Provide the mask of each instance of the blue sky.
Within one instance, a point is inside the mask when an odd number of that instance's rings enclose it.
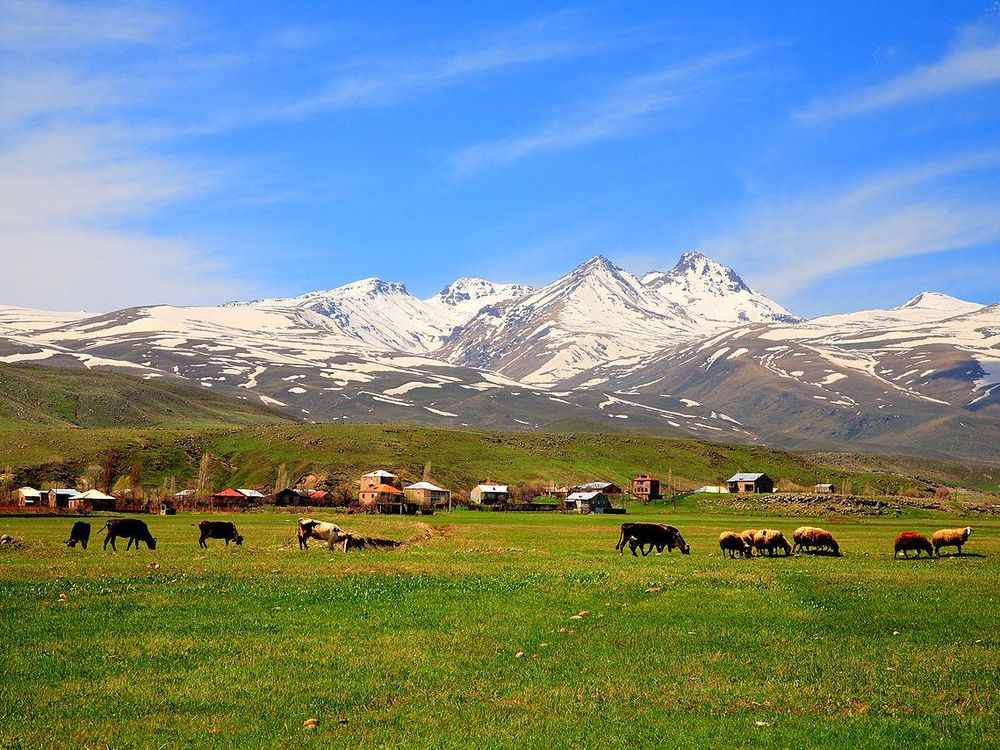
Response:
[[[671,266],[682,251],[697,249],[734,266],[752,284],[802,315],[895,304],[927,288],[986,303],[1000,301],[1000,4],[987,2],[779,3],[555,3],[71,2],[0,0],[0,257],[6,277],[0,303],[67,309],[104,309],[150,302],[197,304],[260,296],[292,295],[373,275],[405,282],[416,295],[429,296],[459,274],[543,284],[598,252],[636,272]]]

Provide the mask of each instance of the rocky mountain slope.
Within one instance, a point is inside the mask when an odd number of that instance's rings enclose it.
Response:
[[[412,296],[402,284],[370,279],[296,297],[190,308],[161,305],[94,314],[42,312],[0,307],[0,362],[119,370],[148,380],[189,384],[268,407],[299,421],[409,422],[504,429],[536,429],[552,421],[599,420],[612,427],[819,449],[855,448],[1000,461],[1000,305],[983,306],[927,291],[894,308],[830,316],[805,321],[749,287],[732,269],[696,253],[686,253],[672,269],[636,276],[597,256],[541,289],[462,278],[427,300]]]

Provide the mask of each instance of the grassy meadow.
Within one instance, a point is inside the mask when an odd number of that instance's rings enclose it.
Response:
[[[0,747],[86,747],[680,747],[984,747],[998,744],[1000,677],[1000,518],[931,515],[896,518],[820,519],[730,516],[681,505],[680,509],[631,506],[628,517],[458,511],[414,519],[323,514],[351,531],[409,541],[397,551],[334,553],[317,544],[300,553],[294,540],[295,514],[253,513],[231,516],[247,540],[241,548],[215,541],[199,550],[195,515],[146,518],[159,541],[157,551],[104,553],[98,536],[87,551],[66,548],[70,518],[1,518],[0,531],[25,540],[20,548],[0,547]],[[810,520],[836,532],[845,556],[733,560],[721,556],[715,541],[720,530],[764,525],[790,531]],[[621,520],[674,522],[692,545],[692,555],[619,556],[614,550]],[[891,542],[898,530],[930,531],[969,523],[976,529],[964,556],[914,561],[892,560]],[[301,728],[309,718],[319,719],[314,731]]]

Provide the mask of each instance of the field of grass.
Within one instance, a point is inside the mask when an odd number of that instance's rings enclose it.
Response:
[[[967,523],[946,516],[815,521],[836,532],[845,556],[733,560],[721,557],[714,541],[720,530],[765,525],[790,531],[807,520],[707,515],[696,510],[632,507],[626,519],[674,522],[692,545],[691,556],[620,557],[613,549],[622,517],[457,512],[413,519],[337,515],[342,526],[356,532],[412,541],[399,550],[342,554],[317,545],[301,553],[294,542],[294,514],[258,513],[232,516],[247,540],[243,546],[197,548],[196,516],[147,517],[159,544],[155,551],[104,553],[97,538],[88,551],[63,547],[72,518],[1,518],[0,529],[26,541],[20,548],[0,547],[0,747],[546,747],[963,748],[997,746],[1000,691],[1000,518],[976,518],[966,556],[914,561],[892,560],[891,541],[900,529],[924,531]],[[303,731],[302,722],[314,716],[319,728]]]

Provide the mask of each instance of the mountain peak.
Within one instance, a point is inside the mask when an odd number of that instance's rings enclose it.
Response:
[[[922,291],[905,302],[891,309],[894,310],[921,309],[926,310],[956,311],[957,314],[978,309],[983,306],[970,302],[943,293],[932,291]]]

